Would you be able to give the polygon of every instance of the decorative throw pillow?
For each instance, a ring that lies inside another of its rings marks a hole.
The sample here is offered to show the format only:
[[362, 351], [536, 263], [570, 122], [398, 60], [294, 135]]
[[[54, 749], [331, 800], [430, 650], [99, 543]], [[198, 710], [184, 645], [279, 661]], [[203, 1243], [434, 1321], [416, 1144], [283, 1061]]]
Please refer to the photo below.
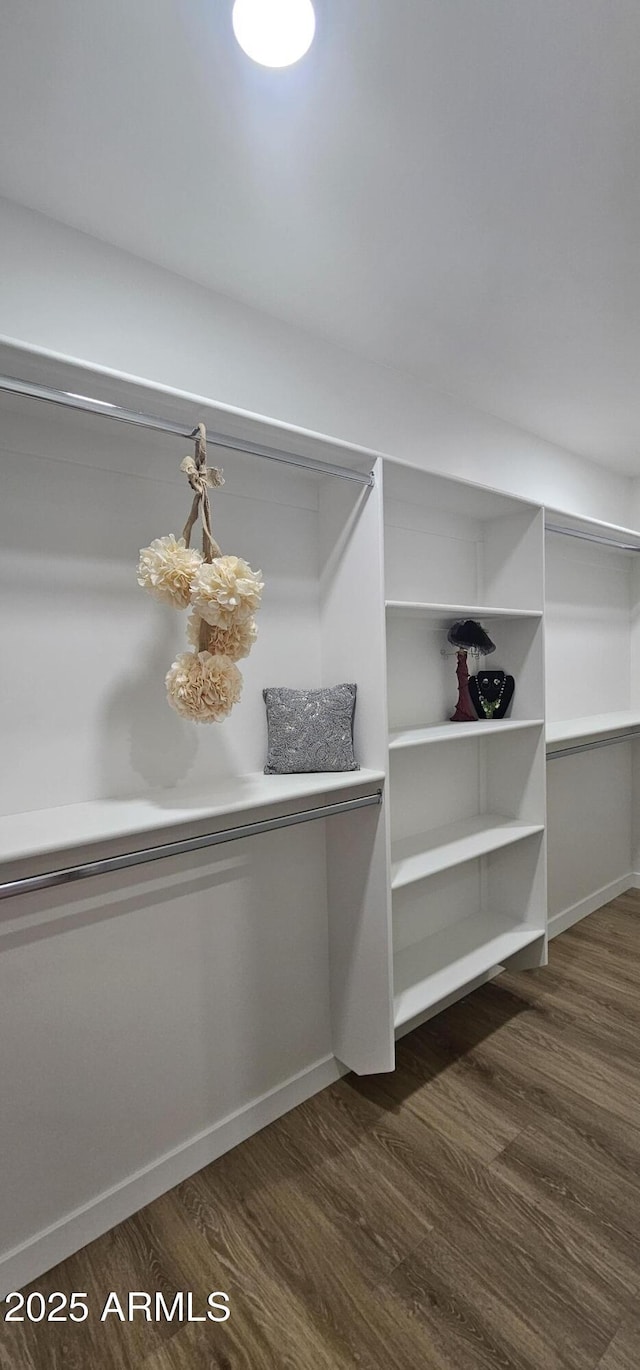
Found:
[[353, 751], [353, 725], [357, 688], [355, 684], [340, 684], [333, 687], [315, 689], [265, 688], [262, 693], [266, 704], [268, 736], [268, 756], [264, 774], [286, 774], [308, 772], [348, 771], [360, 769]]

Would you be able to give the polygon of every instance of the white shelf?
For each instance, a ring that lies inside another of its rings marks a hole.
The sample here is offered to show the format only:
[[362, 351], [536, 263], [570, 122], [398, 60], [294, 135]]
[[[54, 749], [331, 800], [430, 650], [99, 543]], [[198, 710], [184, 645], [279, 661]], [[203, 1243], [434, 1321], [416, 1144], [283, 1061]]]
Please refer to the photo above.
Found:
[[[97, 365], [0, 335], [0, 373], [47, 388], [52, 388], [103, 401], [107, 411], [94, 421], [102, 427], [109, 420], [108, 407], [113, 405], [190, 427], [194, 415], [202, 416], [209, 428], [254, 448], [256, 444], [312, 459], [321, 463], [342, 466], [368, 474], [380, 453], [346, 441], [223, 403], [211, 397], [179, 389], [128, 373]], [[31, 400], [5, 397], [5, 404], [34, 404]], [[123, 450], [127, 453], [133, 444], [123, 438]], [[167, 460], [166, 470], [175, 478], [173, 468]], [[119, 428], [121, 421], [111, 420]]]
[[541, 619], [543, 611], [533, 610], [522, 610], [506, 608], [449, 604], [431, 603], [415, 601], [386, 600], [386, 609], [398, 617], [427, 619], [432, 621], [434, 627], [447, 628], [451, 620], [462, 619], [490, 620], [495, 619]]
[[518, 951], [544, 936], [543, 929], [524, 924], [510, 925], [506, 919], [487, 913], [476, 914], [436, 932], [419, 943], [405, 948], [394, 955], [394, 1024], [398, 1027], [471, 982], [480, 975], [502, 964]]
[[299, 808], [320, 798], [328, 802], [346, 796], [345, 792], [360, 791], [369, 792], [383, 784], [385, 772], [363, 769], [342, 773], [330, 772], [275, 776], [255, 773], [212, 783], [210, 794], [179, 789], [157, 790], [142, 797], [100, 800], [0, 817], [0, 861], [15, 861], [150, 831], [195, 824], [207, 819], [216, 827], [221, 826], [219, 820], [245, 813], [292, 804]]
[[640, 550], [640, 530], [634, 529], [586, 516], [573, 514], [569, 512], [545, 507], [545, 524], [550, 532], [549, 525], [592, 538], [610, 542], [615, 545], [620, 545], [621, 549], [630, 548]]
[[442, 513], [451, 513], [467, 519], [490, 520], [537, 512], [541, 505], [520, 496], [507, 495], [504, 491], [463, 478], [427, 471], [422, 467], [397, 457], [385, 458], [385, 499], [399, 501]]
[[640, 729], [640, 710], [623, 710], [614, 712], [569, 719], [546, 723], [546, 741], [548, 747], [561, 744], [591, 740]]
[[500, 815], [484, 814], [441, 828], [430, 833], [402, 839], [392, 844], [392, 890], [399, 889], [456, 865], [472, 860], [544, 831], [543, 824], [530, 824], [506, 818]]
[[503, 719], [505, 720], [481, 720], [471, 723], [453, 723], [449, 722], [410, 729], [397, 730], [390, 734], [389, 749], [393, 751], [408, 747], [419, 746], [446, 741], [482, 737], [524, 729], [539, 728], [543, 726], [543, 719], [527, 720]]

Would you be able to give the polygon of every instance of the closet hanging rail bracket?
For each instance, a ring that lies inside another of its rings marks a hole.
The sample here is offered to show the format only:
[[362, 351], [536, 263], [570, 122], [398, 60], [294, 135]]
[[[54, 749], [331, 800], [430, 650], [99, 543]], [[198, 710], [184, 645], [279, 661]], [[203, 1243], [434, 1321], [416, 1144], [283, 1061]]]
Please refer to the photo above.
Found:
[[0, 883], [0, 899], [8, 899], [17, 895], [31, 893], [167, 858], [201, 850], [244, 838], [320, 819], [333, 817], [351, 811], [382, 804], [382, 790], [378, 789], [373, 793], [312, 808], [236, 826], [195, 837], [182, 839], [110, 857], [101, 858], [48, 872]]
[[[181, 424], [125, 408], [112, 403], [72, 392], [47, 387], [17, 378], [0, 375], [0, 391], [38, 400], [87, 413], [96, 414], [146, 429], [163, 432], [182, 438], [191, 439], [195, 424]], [[352, 481], [371, 488], [376, 483], [373, 473], [358, 470], [264, 445], [257, 442], [247, 442], [226, 434], [208, 431], [206, 445], [236, 451], [268, 460]]]

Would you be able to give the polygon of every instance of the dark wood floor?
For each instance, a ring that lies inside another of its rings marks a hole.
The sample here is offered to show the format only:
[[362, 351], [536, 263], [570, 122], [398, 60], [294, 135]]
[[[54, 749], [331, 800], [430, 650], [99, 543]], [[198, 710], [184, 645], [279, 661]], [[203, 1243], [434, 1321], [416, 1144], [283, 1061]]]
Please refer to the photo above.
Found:
[[[640, 1370], [640, 894], [620, 897], [551, 944], [549, 968], [512, 977], [503, 976], [400, 1042], [396, 1073], [368, 1079], [345, 1078], [156, 1202], [34, 1284], [41, 1292], [87, 1290], [93, 1315], [87, 1324], [0, 1329], [0, 1370], [363, 1370]], [[229, 1292], [232, 1312], [226, 1324], [99, 1323], [97, 1313], [108, 1292], [193, 1290], [196, 1313], [212, 1288]]]

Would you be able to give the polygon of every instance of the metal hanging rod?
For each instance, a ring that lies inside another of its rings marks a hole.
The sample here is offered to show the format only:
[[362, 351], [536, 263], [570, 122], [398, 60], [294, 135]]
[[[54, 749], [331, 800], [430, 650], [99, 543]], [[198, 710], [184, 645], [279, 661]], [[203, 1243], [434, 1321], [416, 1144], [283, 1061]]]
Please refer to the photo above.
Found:
[[382, 804], [382, 790], [378, 789], [374, 793], [296, 812], [291, 814], [224, 829], [216, 832], [150, 847], [112, 857], [102, 858], [38, 875], [15, 879], [0, 884], [0, 899], [6, 899], [17, 895], [35, 892], [166, 858], [196, 851], [282, 828], [339, 815], [350, 811]]
[[547, 522], [544, 527], [546, 531], [612, 547], [618, 550], [640, 553], [640, 542], [637, 544], [625, 543], [618, 540], [586, 531], [574, 529]]
[[555, 748], [546, 753], [547, 759], [554, 759], [620, 743], [631, 740], [637, 740], [640, 735], [640, 729], [623, 733], [607, 738], [598, 739], [562, 748]]
[[[28, 397], [76, 410], [97, 414], [135, 426], [171, 434], [177, 437], [190, 439], [193, 435], [193, 426], [189, 427], [150, 415], [127, 409], [115, 404], [71, 392], [50, 388], [12, 377], [0, 376], [0, 391]], [[369, 487], [374, 485], [373, 472], [364, 472], [300, 455], [290, 453], [255, 442], [248, 443], [231, 436], [216, 432], [207, 432], [207, 444], [213, 447], [221, 447], [322, 474], [350, 480]]]

